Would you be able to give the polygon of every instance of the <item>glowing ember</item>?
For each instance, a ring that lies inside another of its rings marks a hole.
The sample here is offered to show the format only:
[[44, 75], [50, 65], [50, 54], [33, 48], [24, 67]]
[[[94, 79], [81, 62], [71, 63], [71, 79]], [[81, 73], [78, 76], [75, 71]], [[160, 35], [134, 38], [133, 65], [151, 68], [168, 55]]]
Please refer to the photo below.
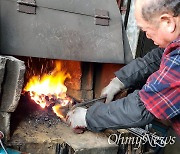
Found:
[[55, 112], [57, 116], [63, 119], [65, 117], [62, 115], [65, 115], [61, 112], [60, 112], [62, 109], [61, 110], [62, 106], [58, 104], [59, 105], [56, 105], [52, 107], [54, 112]]
[[44, 74], [40, 77], [41, 76], [33, 76], [29, 81], [23, 90], [31, 92], [30, 93], [31, 99], [33, 100], [43, 108], [50, 105], [50, 104], [54, 104], [53, 109], [53, 110], [56, 114], [58, 116], [61, 118], [65, 117], [64, 116], [64, 111], [62, 108], [65, 106], [69, 106], [67, 105], [72, 104], [72, 99], [66, 95], [67, 89], [67, 88], [64, 84], [65, 80], [68, 78], [70, 78], [70, 74], [65, 71], [62, 70], [61, 63], [60, 61], [56, 61], [54, 70], [48, 74]]

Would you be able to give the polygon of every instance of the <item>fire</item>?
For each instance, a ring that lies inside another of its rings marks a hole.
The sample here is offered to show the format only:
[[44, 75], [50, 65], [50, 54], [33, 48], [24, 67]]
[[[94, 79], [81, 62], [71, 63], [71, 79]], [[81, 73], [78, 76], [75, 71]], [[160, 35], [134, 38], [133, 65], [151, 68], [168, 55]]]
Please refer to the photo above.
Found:
[[67, 88], [64, 84], [64, 83], [67, 78], [71, 78], [70, 74], [65, 71], [62, 70], [61, 62], [60, 61], [56, 61], [55, 63], [55, 67], [53, 71], [48, 73], [49, 74], [44, 74], [41, 76], [33, 76], [29, 81], [25, 87], [24, 90], [30, 92], [31, 99], [33, 100], [43, 108], [53, 103], [54, 104], [53, 109], [53, 110], [56, 114], [58, 116], [61, 118], [63, 118], [63, 114], [61, 112], [63, 111], [59, 110], [64, 106], [66, 106], [70, 103], [72, 103], [72, 99], [66, 95], [67, 89]]
[[62, 119], [64, 118], [63, 113], [59, 111], [63, 110], [62, 109], [61, 110], [62, 106], [58, 104], [58, 105], [53, 106], [53, 110], [56, 114], [56, 115]]

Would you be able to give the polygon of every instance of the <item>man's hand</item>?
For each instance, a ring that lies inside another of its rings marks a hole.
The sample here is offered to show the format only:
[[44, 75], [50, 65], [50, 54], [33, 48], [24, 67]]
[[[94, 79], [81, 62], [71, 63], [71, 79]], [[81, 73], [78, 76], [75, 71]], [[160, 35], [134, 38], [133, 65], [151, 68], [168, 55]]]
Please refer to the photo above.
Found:
[[115, 95], [123, 89], [125, 88], [124, 84], [116, 77], [112, 79], [108, 86], [107, 86], [103, 89], [101, 93], [101, 97], [105, 96], [107, 97], [105, 103], [108, 103], [112, 101], [114, 97], [114, 95]]
[[86, 121], [86, 115], [87, 109], [80, 107], [78, 107], [73, 110], [68, 112], [67, 117], [66, 115], [66, 120], [68, 124], [72, 127], [74, 132], [79, 134], [84, 132], [87, 126]]

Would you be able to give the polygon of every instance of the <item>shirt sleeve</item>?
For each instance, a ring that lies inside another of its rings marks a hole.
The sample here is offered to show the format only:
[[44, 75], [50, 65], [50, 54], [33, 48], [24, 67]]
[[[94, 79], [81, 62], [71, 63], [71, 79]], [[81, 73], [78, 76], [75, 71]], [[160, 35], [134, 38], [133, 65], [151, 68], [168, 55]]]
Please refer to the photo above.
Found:
[[157, 49], [154, 49], [150, 52], [146, 54], [143, 58], [137, 58], [121, 69], [119, 71], [115, 72], [116, 77], [118, 77], [123, 84], [124, 84], [126, 88], [133, 86], [134, 86], [138, 83], [145, 83], [145, 82], [150, 75], [159, 69], [160, 64], [162, 56], [164, 49], [160, 48], [155, 48]]
[[138, 127], [143, 126], [151, 122], [154, 118], [154, 116], [147, 110], [146, 109], [144, 105], [139, 98], [138, 91], [140, 90], [137, 90], [122, 99], [119, 99], [108, 104], [106, 104], [102, 102], [97, 102], [87, 110], [86, 117], [87, 128], [92, 131], [93, 131], [97, 132], [102, 131], [108, 128], [111, 129], [125, 128], [134, 127]]

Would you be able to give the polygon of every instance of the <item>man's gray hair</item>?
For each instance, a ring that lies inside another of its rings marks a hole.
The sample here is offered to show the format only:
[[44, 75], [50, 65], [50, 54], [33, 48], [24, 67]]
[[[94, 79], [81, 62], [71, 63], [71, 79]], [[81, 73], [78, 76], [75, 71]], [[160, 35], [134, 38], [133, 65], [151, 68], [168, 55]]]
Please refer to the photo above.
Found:
[[147, 2], [144, 3], [144, 5], [142, 9], [142, 14], [143, 18], [147, 21], [151, 21], [153, 16], [165, 13], [169, 13], [170, 12], [176, 17], [180, 15], [180, 0], [143, 0]]

